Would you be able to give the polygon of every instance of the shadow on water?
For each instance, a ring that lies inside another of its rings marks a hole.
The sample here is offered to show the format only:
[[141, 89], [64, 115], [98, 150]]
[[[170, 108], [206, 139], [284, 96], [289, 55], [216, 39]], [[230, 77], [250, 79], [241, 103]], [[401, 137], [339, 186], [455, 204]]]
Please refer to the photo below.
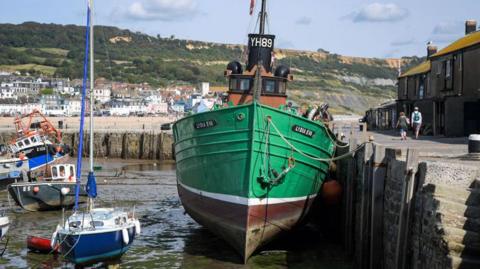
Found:
[[329, 240], [317, 225], [311, 222], [301, 226], [273, 241], [256, 253], [248, 260], [247, 264], [243, 264], [240, 255], [222, 239], [216, 236], [204, 228], [195, 229], [191, 231], [191, 235], [186, 239], [185, 244], [182, 268], [314, 268], [343, 269], [352, 268], [351, 264], [345, 256], [342, 247], [334, 240]]

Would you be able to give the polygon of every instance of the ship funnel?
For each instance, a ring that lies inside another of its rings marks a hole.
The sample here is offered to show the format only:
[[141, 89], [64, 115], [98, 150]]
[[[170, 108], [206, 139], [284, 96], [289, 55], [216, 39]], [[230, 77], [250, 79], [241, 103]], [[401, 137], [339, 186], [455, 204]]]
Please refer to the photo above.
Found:
[[274, 48], [274, 42], [275, 36], [273, 35], [249, 34], [248, 39], [248, 50], [249, 50], [247, 66], [247, 70], [251, 71], [256, 65], [261, 64], [264, 69], [268, 72], [272, 72], [272, 55]]

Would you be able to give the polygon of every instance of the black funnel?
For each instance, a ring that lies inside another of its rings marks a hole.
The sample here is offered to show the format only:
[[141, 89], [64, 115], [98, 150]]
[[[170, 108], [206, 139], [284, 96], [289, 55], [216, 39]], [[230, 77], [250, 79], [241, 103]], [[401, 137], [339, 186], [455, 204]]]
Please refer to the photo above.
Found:
[[247, 70], [251, 71], [254, 66], [260, 63], [262, 64], [266, 71], [271, 72], [272, 70], [272, 55], [274, 48], [274, 42], [275, 36], [273, 35], [249, 34], [248, 39], [248, 46], [249, 52], [247, 66]]

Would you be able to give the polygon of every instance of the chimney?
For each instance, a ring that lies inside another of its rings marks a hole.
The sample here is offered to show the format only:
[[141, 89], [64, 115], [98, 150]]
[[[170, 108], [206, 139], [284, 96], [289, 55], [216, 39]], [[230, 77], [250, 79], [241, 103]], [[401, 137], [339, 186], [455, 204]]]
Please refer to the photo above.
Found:
[[437, 53], [437, 46], [430, 44], [428, 44], [427, 47], [427, 58], [429, 58], [436, 53]]
[[477, 29], [477, 24], [476, 20], [467, 20], [465, 23], [465, 34], [467, 35], [471, 33], [476, 31]]

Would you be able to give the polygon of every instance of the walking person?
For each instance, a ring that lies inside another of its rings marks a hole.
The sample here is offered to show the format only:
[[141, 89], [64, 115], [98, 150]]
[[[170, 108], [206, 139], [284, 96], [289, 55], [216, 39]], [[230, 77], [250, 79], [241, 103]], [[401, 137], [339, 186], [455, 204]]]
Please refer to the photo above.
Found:
[[419, 113], [419, 108], [415, 106], [414, 111], [411, 116], [411, 120], [413, 129], [415, 134], [415, 138], [418, 139], [419, 134], [422, 123], [422, 115], [420, 111]]
[[400, 128], [401, 140], [407, 140], [407, 132], [409, 123], [409, 119], [406, 117], [404, 112], [400, 112], [400, 116], [398, 119], [397, 123], [396, 128]]

